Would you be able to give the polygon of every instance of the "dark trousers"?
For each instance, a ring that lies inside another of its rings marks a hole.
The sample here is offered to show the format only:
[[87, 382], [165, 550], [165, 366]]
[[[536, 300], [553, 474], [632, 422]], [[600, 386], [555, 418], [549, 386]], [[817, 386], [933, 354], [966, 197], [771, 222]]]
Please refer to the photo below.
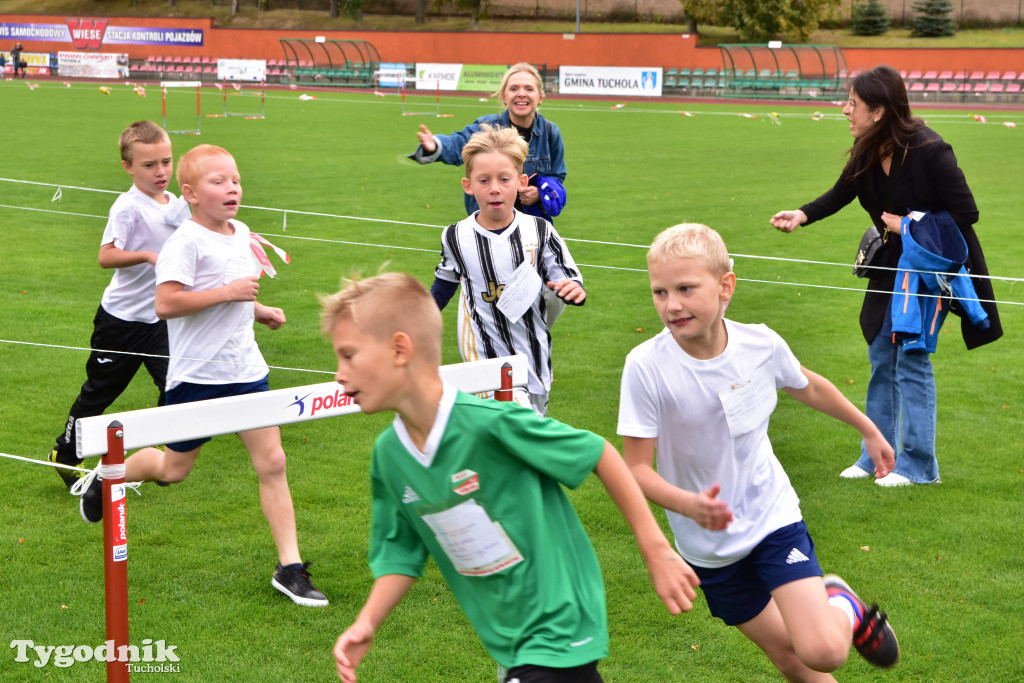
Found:
[[[141, 366], [145, 365], [159, 391], [158, 405], [164, 405], [169, 349], [166, 322], [161, 320], [156, 323], [127, 322], [111, 315], [100, 306], [94, 319], [94, 331], [91, 338], [91, 348], [103, 350], [91, 352], [86, 364], [87, 379], [71, 408], [64, 430], [55, 442], [61, 460], [66, 462], [76, 457], [76, 440], [75, 421], [80, 418], [90, 417], [102, 414], [125, 390]], [[115, 351], [122, 351], [163, 356], [157, 357], [120, 354]]]

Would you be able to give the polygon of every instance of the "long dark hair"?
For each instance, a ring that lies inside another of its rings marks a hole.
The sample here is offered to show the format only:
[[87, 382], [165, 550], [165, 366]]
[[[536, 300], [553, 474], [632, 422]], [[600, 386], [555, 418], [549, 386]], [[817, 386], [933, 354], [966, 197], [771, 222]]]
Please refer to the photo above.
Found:
[[885, 112], [878, 124], [870, 128], [868, 132], [856, 140], [850, 150], [845, 170], [853, 171], [851, 177], [856, 177], [897, 149], [906, 150], [915, 134], [924, 126], [924, 121], [919, 118], [912, 116], [905, 84], [899, 73], [890, 66], [882, 65], [863, 72], [852, 78], [850, 89], [870, 111], [882, 107]]

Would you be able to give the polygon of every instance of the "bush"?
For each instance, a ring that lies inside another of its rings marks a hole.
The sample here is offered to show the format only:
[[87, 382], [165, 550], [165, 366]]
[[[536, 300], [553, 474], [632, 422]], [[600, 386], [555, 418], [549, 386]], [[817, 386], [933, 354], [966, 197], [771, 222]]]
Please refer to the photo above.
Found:
[[876, 36], [886, 33], [891, 27], [891, 20], [886, 9], [876, 0], [870, 0], [866, 3], [853, 6], [851, 30], [854, 35]]
[[951, 14], [954, 8], [952, 0], [922, 0], [913, 4], [912, 9], [920, 15], [913, 18], [911, 28], [914, 36], [931, 37], [952, 36], [955, 32], [955, 25]]

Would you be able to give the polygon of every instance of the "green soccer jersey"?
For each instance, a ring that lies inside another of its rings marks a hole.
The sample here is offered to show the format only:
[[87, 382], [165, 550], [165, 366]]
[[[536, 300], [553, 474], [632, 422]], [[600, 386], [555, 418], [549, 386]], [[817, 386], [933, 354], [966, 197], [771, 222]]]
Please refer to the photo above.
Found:
[[391, 574], [421, 577], [428, 554], [432, 556], [490, 655], [504, 668], [525, 664], [559, 667], [578, 666], [607, 656], [608, 633], [603, 582], [595, 552], [561, 485], [575, 488], [594, 470], [603, 450], [605, 439], [589, 432], [577, 430], [518, 406], [470, 396], [446, 385], [437, 418], [422, 452], [413, 445], [400, 417], [376, 439], [371, 466], [373, 502], [370, 566], [375, 577]]

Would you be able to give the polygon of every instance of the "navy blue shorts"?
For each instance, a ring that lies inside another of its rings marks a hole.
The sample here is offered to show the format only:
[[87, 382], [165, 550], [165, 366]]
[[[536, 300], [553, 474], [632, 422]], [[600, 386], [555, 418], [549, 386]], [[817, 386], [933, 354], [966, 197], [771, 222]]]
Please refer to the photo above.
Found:
[[701, 587], [712, 615], [723, 620], [728, 626], [736, 626], [751, 620], [764, 610], [771, 598], [771, 591], [780, 586], [800, 579], [823, 575], [814, 550], [814, 543], [804, 522], [800, 521], [779, 529], [766, 536], [745, 558], [725, 567], [709, 568], [692, 565], [701, 582]]
[[[245, 383], [217, 384], [199, 384], [183, 382], [166, 392], [166, 405], [182, 404], [203, 400], [221, 398], [269, 391], [268, 375], [257, 381]], [[211, 436], [166, 445], [167, 449], [181, 453], [192, 451], [211, 440]]]

